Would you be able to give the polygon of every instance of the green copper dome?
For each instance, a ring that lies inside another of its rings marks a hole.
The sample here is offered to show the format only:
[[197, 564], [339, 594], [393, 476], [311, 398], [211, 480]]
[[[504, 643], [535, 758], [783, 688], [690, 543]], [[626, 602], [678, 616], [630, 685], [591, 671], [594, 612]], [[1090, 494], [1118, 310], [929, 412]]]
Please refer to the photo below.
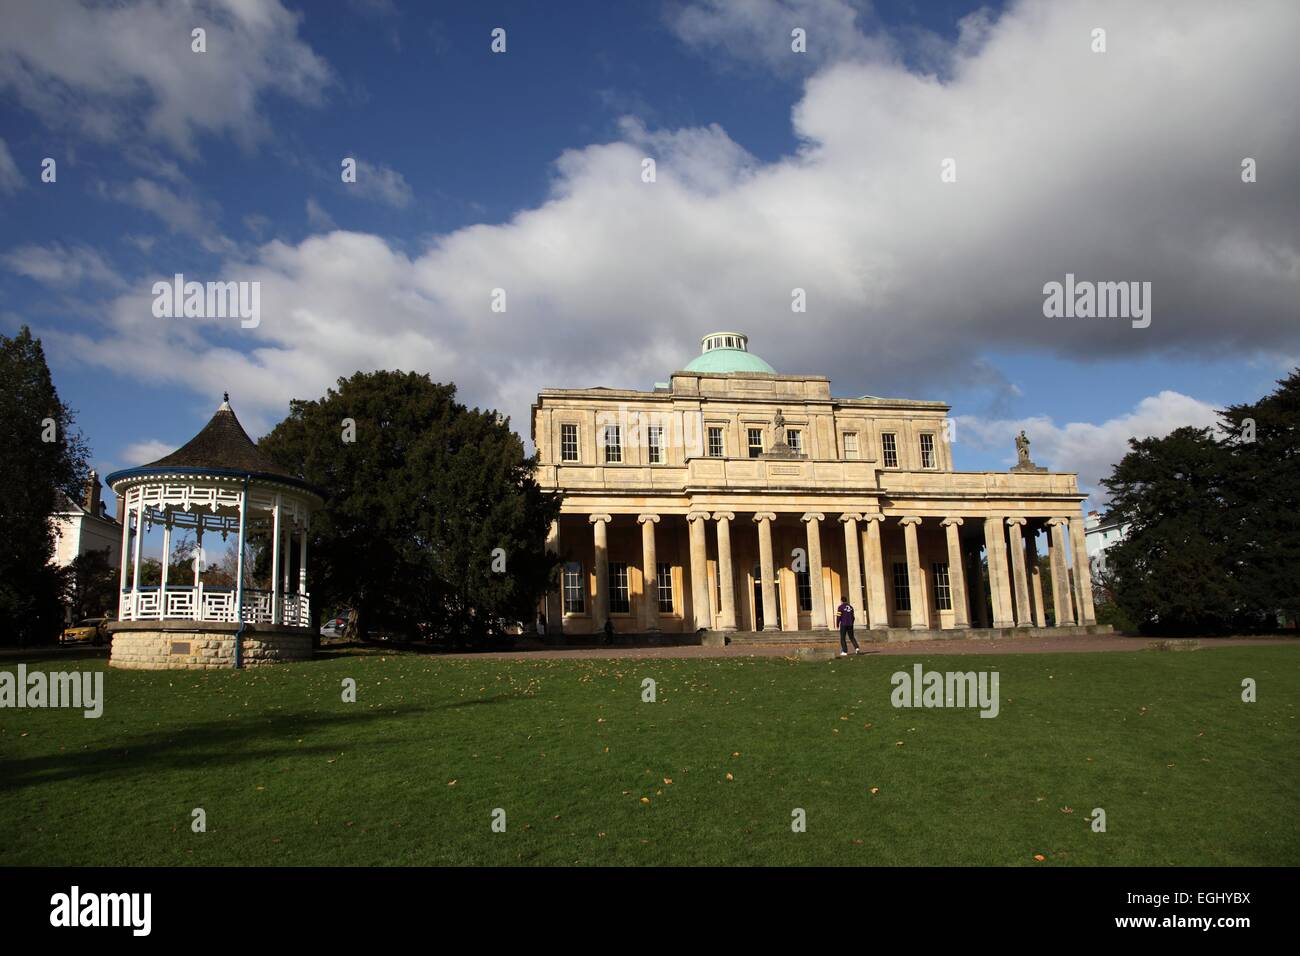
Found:
[[690, 372], [723, 373], [746, 372], [775, 373], [775, 369], [765, 361], [747, 350], [747, 334], [736, 332], [715, 332], [701, 337], [702, 353], [691, 361], [684, 370]]

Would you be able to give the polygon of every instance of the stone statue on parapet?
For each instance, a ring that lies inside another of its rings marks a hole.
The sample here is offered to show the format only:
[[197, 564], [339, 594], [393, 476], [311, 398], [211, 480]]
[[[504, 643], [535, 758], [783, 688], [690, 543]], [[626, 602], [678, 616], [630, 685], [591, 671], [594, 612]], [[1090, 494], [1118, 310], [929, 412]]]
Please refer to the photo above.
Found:
[[1046, 468], [1035, 465], [1030, 457], [1029, 450], [1030, 441], [1023, 429], [1015, 439], [1015, 443], [1017, 454], [1017, 462], [1010, 470], [1014, 472], [1030, 472], [1041, 473], [1046, 472]]

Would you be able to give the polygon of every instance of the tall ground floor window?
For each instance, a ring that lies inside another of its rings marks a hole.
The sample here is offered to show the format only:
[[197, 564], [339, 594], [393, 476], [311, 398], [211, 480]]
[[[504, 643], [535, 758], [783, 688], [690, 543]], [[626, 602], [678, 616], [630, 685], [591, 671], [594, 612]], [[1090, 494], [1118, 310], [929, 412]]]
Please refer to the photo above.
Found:
[[895, 605], [896, 610], [900, 612], [910, 612], [910, 586], [907, 563], [897, 561], [893, 566], [893, 578]]
[[947, 562], [934, 562], [932, 566], [936, 606], [940, 610], [952, 610], [952, 603], [949, 573], [949, 566]]
[[630, 613], [630, 597], [628, 573], [628, 564], [611, 562], [609, 566], [609, 583], [610, 587], [609, 604], [610, 613]]
[[670, 563], [657, 563], [657, 596], [658, 608], [661, 613], [673, 613], [674, 607], [673, 603], [672, 570]]
[[795, 572], [796, 579], [799, 611], [804, 612], [812, 612], [812, 592], [810, 572], [805, 568], [804, 570]]
[[585, 589], [583, 585], [583, 566], [577, 562], [569, 562], [564, 565], [562, 581], [563, 593], [563, 612], [568, 613], [585, 613]]

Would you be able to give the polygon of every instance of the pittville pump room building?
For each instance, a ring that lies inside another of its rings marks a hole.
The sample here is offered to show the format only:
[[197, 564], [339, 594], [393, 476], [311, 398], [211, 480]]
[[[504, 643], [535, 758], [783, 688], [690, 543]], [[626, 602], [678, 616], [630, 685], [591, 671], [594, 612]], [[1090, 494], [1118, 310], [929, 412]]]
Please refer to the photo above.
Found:
[[[1049, 623], [1043, 595], [1051, 594], [1055, 627], [1097, 629], [1076, 474], [1048, 472], [1030, 462], [1026, 437], [1017, 438], [1019, 462], [1007, 472], [957, 472], [945, 426], [950, 407], [941, 402], [872, 397], [836, 398], [826, 377], [780, 373], [752, 352], [743, 332], [716, 332], [702, 337], [702, 353], [652, 391], [594, 388], [542, 390], [531, 412], [541, 485], [562, 495], [562, 514], [551, 528], [547, 545], [563, 559], [560, 586], [545, 602], [548, 633], [599, 634], [608, 618], [618, 633], [652, 633], [731, 632], [786, 632], [831, 629], [841, 594], [854, 605], [859, 629], [871, 628], [879, 639], [948, 635], [971, 628], [1045, 628]], [[1048, 581], [1038, 574], [1038, 538], [1042, 532], [1050, 559]]]

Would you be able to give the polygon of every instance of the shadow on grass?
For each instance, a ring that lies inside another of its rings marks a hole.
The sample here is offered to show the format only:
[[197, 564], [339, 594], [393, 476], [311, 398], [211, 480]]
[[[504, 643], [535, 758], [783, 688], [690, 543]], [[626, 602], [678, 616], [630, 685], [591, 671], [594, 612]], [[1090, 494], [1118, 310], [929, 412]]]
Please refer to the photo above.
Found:
[[[376, 712], [370, 711], [311, 716], [284, 712], [264, 719], [252, 715], [124, 736], [119, 744], [28, 758], [6, 759], [0, 781], [0, 793], [71, 779], [83, 780], [127, 776], [150, 771], [206, 769], [252, 762], [262, 763], [287, 756], [337, 754], [339, 744], [267, 749], [265, 744], [332, 730], [359, 730], [375, 720], [390, 720], [397, 716], [411, 720], [440, 708], [416, 707]], [[427, 737], [432, 741], [438, 736], [430, 725]], [[409, 732], [403, 738], [404, 745], [414, 742]]]

